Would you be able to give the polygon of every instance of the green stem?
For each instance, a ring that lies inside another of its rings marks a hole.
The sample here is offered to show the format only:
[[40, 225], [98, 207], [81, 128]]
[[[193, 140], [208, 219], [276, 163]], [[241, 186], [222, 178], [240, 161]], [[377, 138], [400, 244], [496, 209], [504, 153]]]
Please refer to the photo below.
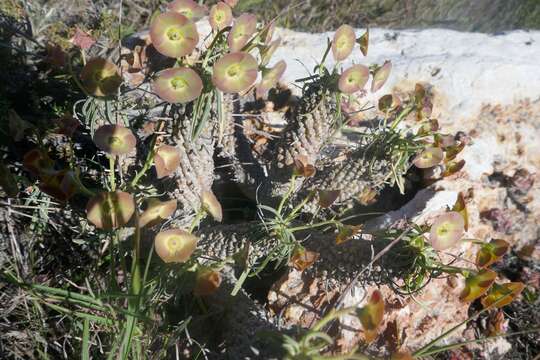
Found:
[[131, 284], [129, 292], [131, 296], [128, 300], [128, 311], [134, 315], [130, 315], [126, 316], [126, 321], [124, 329], [122, 345], [122, 359], [127, 359], [130, 352], [134, 329], [136, 328], [138, 314], [140, 302], [141, 284], [140, 252], [140, 228], [138, 224], [139, 222], [137, 209], [135, 209], [134, 220], [136, 225], [133, 237], [133, 260], [131, 272]]
[[293, 192], [295, 187], [295, 182], [296, 176], [294, 173], [291, 178], [290, 184], [289, 188], [287, 192], [282, 198], [278, 207], [277, 212], [277, 213], [281, 215], [283, 207], [285, 204], [286, 200], [290, 197]]
[[455, 266], [440, 264], [438, 264], [435, 266], [426, 267], [430, 270], [437, 270], [453, 274], [462, 274], [463, 272], [476, 273], [476, 270], [472, 269], [459, 267]]
[[115, 192], [114, 191], [116, 190], [115, 175], [115, 157], [114, 155], [110, 155], [109, 158], [109, 169], [110, 171], [109, 176], [109, 180], [111, 191]]
[[440, 341], [464, 325], [478, 317], [480, 315], [488, 311], [507, 298], [513, 294], [508, 294], [503, 296], [495, 302], [489, 308], [485, 308], [451, 328], [442, 334], [420, 349], [413, 353], [413, 357], [425, 356], [428, 351]]
[[535, 328], [511, 333], [500, 334], [479, 339], [475, 339], [467, 341], [451, 344], [435, 348], [435, 349], [422, 353], [422, 356], [428, 356], [436, 354], [445, 351], [450, 350], [464, 346], [470, 344], [478, 343], [502, 337], [507, 337], [520, 335], [538, 332], [540, 332], [540, 327]]
[[349, 307], [338, 310], [333, 309], [316, 324], [311, 330], [312, 331], [319, 331], [328, 323], [341, 316], [350, 314], [351, 312], [355, 311], [356, 307]]
[[337, 225], [337, 222], [334, 220], [330, 220], [322, 222], [319, 223], [302, 226], [294, 227], [295, 228], [290, 228], [289, 231], [293, 232], [311, 229], [327, 225], [331, 225], [332, 224]]
[[205, 216], [205, 212], [203, 209], [199, 209], [199, 211], [197, 211], [196, 215], [192, 222], [190, 226], [189, 232], [192, 233], [197, 226], [199, 225], [200, 221]]
[[314, 192], [310, 192], [302, 202], [295, 207], [288, 217], [289, 221], [293, 221], [292, 220], [295, 216], [305, 205], [309, 200], [311, 200], [314, 195]]
[[[146, 158], [145, 162], [141, 171], [137, 173], [132, 181], [131, 182], [129, 187], [134, 188], [138, 183], [142, 177], [148, 170], [152, 165], [155, 153], [154, 149], [156, 141], [157, 141], [157, 134], [154, 134], [152, 137], [149, 148], [150, 148], [150, 150]], [[161, 120], [158, 124], [157, 128], [158, 132], [162, 125], [163, 121], [164, 120]]]
[[332, 42], [330, 41], [328, 41], [326, 51], [325, 49], [325, 53], [324, 53], [319, 66], [319, 75], [323, 76], [322, 75], [322, 70], [324, 66], [324, 63], [329, 53], [332, 46]]
[[414, 108], [413, 107], [409, 107], [404, 110], [403, 110], [392, 124], [390, 128], [393, 130], [395, 130], [395, 129], [402, 120], [412, 112]]

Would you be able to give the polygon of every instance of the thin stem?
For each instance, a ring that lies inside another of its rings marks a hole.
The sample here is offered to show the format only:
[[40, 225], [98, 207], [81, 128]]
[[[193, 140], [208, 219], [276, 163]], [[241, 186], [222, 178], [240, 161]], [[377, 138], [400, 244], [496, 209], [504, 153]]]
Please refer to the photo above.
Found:
[[109, 155], [109, 171], [110, 169], [109, 176], [109, 180], [111, 191], [115, 191], [116, 190], [115, 175], [115, 156], [113, 155]]
[[205, 211], [201, 209], [198, 210], [200, 211], [197, 211], [196, 215], [192, 222], [190, 226], [189, 232], [192, 233], [194, 230], [199, 224], [202, 219], [205, 215]]
[[[157, 139], [157, 133], [154, 133], [149, 146], [150, 150], [148, 154], [142, 169], [135, 175], [134, 179], [130, 182], [130, 187], [133, 188], [137, 185], [140, 180], [152, 165], [154, 159], [155, 153], [154, 149]], [[164, 120], [160, 120], [157, 127], [157, 131], [160, 132], [164, 124]]]
[[426, 352], [427, 352], [440, 341], [455, 331], [462, 326], [473, 320], [482, 314], [490, 310], [509, 296], [513, 294], [507, 294], [500, 298], [489, 307], [485, 308], [451, 328], [442, 334], [420, 349], [414, 352], [413, 355], [415, 357], [424, 356]]
[[319, 223], [302, 226], [294, 227], [295, 228], [290, 228], [289, 231], [294, 232], [299, 231], [306, 230], [327, 225], [333, 225], [331, 224], [337, 225], [337, 221], [333, 220], [329, 220], [327, 221], [321, 222]]
[[294, 190], [295, 186], [295, 184], [296, 174], [293, 174], [291, 178], [290, 184], [289, 188], [287, 192], [282, 198], [278, 207], [277, 212], [279, 214], [283, 213], [282, 212], [283, 207], [285, 204], [286, 200], [290, 197]]
[[538, 332], [540, 332], [540, 327], [536, 327], [538, 328], [534, 328], [526, 330], [509, 333], [501, 334], [487, 337], [479, 339], [475, 339], [457, 343], [447, 345], [435, 348], [435, 349], [423, 352], [420, 356], [427, 356], [436, 354], [445, 351], [453, 349], [467, 345], [491, 340], [502, 337], [507, 337], [520, 335]]

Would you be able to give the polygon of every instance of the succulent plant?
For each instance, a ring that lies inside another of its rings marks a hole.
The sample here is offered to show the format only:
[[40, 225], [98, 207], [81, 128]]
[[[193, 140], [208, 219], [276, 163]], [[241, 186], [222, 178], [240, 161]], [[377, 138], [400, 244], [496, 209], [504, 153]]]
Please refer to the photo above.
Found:
[[153, 45], [157, 51], [166, 56], [174, 58], [182, 57], [191, 54], [199, 42], [199, 37], [195, 23], [182, 14], [175, 12], [167, 12], [156, 16], [151, 25], [150, 30], [150, 37]]
[[476, 274], [470, 274], [465, 280], [465, 286], [460, 295], [460, 300], [469, 302], [474, 300], [478, 298], [484, 294], [492, 285], [497, 277], [497, 273], [491, 270], [487, 269], [482, 269]]
[[121, 155], [129, 153], [135, 149], [136, 143], [136, 139], [130, 129], [119, 125], [103, 125], [96, 130], [93, 137], [93, 140], [97, 147], [103, 151], [111, 155]]
[[233, 18], [231, 7], [225, 3], [220, 1], [216, 4], [210, 9], [209, 22], [213, 30], [219, 31], [231, 25]]
[[154, 244], [156, 252], [161, 259], [166, 263], [181, 263], [187, 261], [195, 250], [197, 245], [198, 238], [190, 233], [180, 229], [172, 229], [158, 233], [155, 238]]
[[178, 150], [175, 146], [165, 145], [161, 145], [156, 151], [154, 157], [154, 163], [158, 179], [171, 175], [180, 165], [180, 154]]
[[212, 294], [216, 292], [219, 288], [221, 284], [222, 278], [219, 272], [215, 270], [207, 268], [203, 268], [198, 270], [196, 277], [195, 285], [192, 293], [196, 296], [207, 296]]
[[80, 74], [81, 81], [84, 88], [89, 94], [99, 97], [110, 96], [115, 95], [122, 82], [122, 79], [119, 73], [117, 66], [108, 60], [100, 58], [94, 58], [89, 60], [83, 68]]
[[216, 221], [221, 222], [223, 218], [222, 208], [221, 205], [215, 196], [214, 193], [209, 190], [203, 190], [201, 196], [201, 202], [203, 209], [211, 215]]
[[233, 26], [228, 35], [227, 41], [231, 52], [236, 52], [241, 51], [244, 46], [245, 46], [256, 31], [257, 19], [255, 15], [244, 13], [238, 17], [235, 21]]
[[102, 192], [97, 194], [88, 201], [86, 209], [87, 215], [87, 219], [99, 229], [108, 230], [116, 229], [127, 224], [135, 212], [135, 203], [132, 195], [128, 193], [120, 191], [116, 191], [112, 192]]
[[146, 210], [139, 216], [139, 225], [141, 228], [146, 226], [150, 227], [158, 224], [170, 217], [176, 211], [177, 205], [177, 200], [173, 199], [168, 201], [162, 202], [156, 199], [150, 199], [147, 206]]
[[332, 42], [332, 52], [333, 56], [336, 61], [343, 61], [352, 53], [356, 40], [354, 29], [350, 26], [345, 24], [340, 26], [334, 35], [334, 38]]
[[464, 233], [464, 222], [463, 218], [459, 213], [451, 211], [437, 217], [431, 227], [430, 234], [430, 241], [433, 248], [440, 251], [445, 250], [454, 246], [460, 241]]
[[258, 66], [254, 57], [248, 53], [240, 52], [234, 52], [221, 57], [214, 65], [212, 79], [213, 84], [222, 91], [228, 93], [237, 93], [247, 90], [256, 81], [258, 72]]
[[340, 91], [346, 94], [351, 94], [356, 92], [360, 90], [364, 87], [367, 82], [369, 78], [369, 68], [363, 65], [354, 65], [342, 73], [339, 79], [338, 86]]
[[195, 71], [190, 68], [184, 67], [178, 67], [176, 68], [171, 68], [161, 71], [153, 83], [153, 88], [157, 95], [164, 100], [170, 103], [186, 103], [194, 100], [201, 95], [203, 84], [201, 78]]
[[167, 10], [179, 13], [183, 15], [187, 18], [193, 21], [197, 21], [203, 18], [206, 14], [208, 10], [206, 6], [198, 3], [192, 0], [176, 0], [168, 4]]

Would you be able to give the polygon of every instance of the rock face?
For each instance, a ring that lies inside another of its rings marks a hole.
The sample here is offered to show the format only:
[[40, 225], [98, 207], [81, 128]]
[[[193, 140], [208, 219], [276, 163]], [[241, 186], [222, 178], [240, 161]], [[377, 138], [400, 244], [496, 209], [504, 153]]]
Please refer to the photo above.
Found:
[[[389, 59], [393, 62], [392, 75], [384, 87], [376, 96], [413, 87], [416, 81], [434, 86], [434, 117], [439, 119], [443, 133], [459, 133], [468, 144], [459, 157], [466, 160], [466, 166], [460, 173], [435, 183], [420, 191], [412, 201], [399, 210], [386, 214], [365, 224], [366, 230], [381, 229], [405, 217], [428, 225], [435, 214], [453, 205], [459, 192], [465, 195], [471, 223], [466, 237], [487, 241], [494, 238], [504, 239], [511, 243], [514, 252], [527, 248], [535, 262], [540, 259], [540, 229], [536, 220], [540, 218], [540, 97], [540, 47], [540, 32], [518, 31], [500, 35], [462, 33], [446, 30], [394, 31], [376, 29], [370, 31], [370, 42], [373, 46], [365, 59], [356, 48], [352, 58], [354, 62], [367, 63]], [[384, 352], [394, 351], [398, 342], [403, 350], [415, 350], [467, 318], [469, 304], [459, 302], [458, 296], [462, 284], [444, 279], [435, 279], [413, 299], [396, 294], [385, 285], [380, 288], [385, 297], [387, 310], [381, 332], [376, 344], [385, 348]], [[335, 299], [345, 286], [328, 289], [321, 279], [308, 278], [293, 269], [270, 291], [269, 300], [271, 308], [282, 316], [284, 323], [310, 326], [317, 318], [316, 310]], [[313, 54], [323, 54], [329, 34], [305, 34], [280, 29], [279, 35], [287, 41], [277, 52], [275, 59], [285, 58], [288, 62], [287, 81], [307, 76], [306, 69], [312, 69], [316, 63]], [[361, 326], [355, 317], [342, 318], [340, 344], [343, 350], [353, 348], [362, 338]], [[377, 286], [368, 284], [346, 296], [344, 305], [361, 305]], [[471, 266], [465, 262], [473, 260], [478, 248], [465, 243], [451, 252], [461, 258], [457, 266]], [[484, 347], [484, 356], [496, 358], [510, 349], [506, 340]], [[464, 327], [444, 341], [459, 341], [472, 336]]]

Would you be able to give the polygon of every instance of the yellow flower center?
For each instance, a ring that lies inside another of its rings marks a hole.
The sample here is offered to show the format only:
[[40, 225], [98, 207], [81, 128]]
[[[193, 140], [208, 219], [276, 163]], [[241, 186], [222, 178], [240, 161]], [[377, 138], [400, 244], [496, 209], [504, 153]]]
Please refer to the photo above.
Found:
[[239, 74], [241, 69], [239, 64], [234, 64], [230, 66], [229, 66], [227, 70], [227, 75], [230, 77], [237, 77]]
[[184, 79], [180, 77], [175, 77], [171, 79], [170, 84], [171, 82], [171, 87], [175, 90], [182, 90], [188, 86], [188, 82]]
[[172, 41], [180, 41], [184, 39], [184, 37], [180, 28], [176, 27], [170, 27], [166, 32], [166, 34], [169, 40]]
[[176, 253], [180, 251], [183, 247], [183, 242], [181, 237], [177, 236], [172, 236], [168, 239], [167, 243], [167, 247], [170, 253]]
[[111, 136], [108, 140], [109, 145], [113, 148], [116, 147], [121, 146], [123, 143], [122, 139], [119, 137], [115, 136]]

